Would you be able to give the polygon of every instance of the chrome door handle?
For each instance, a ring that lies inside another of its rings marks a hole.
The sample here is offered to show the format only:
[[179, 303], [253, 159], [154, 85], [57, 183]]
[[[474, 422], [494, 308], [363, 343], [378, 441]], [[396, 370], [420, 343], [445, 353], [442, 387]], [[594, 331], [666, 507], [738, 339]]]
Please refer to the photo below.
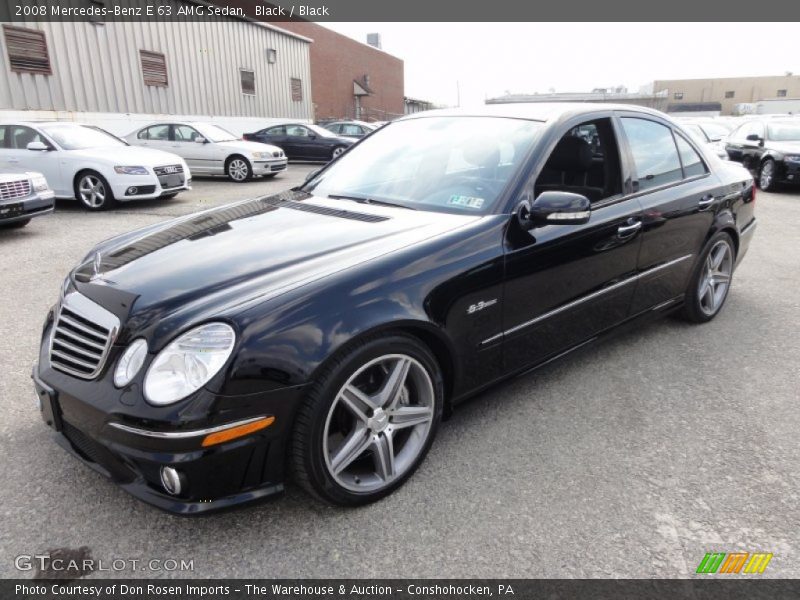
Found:
[[700, 208], [705, 208], [709, 206], [713, 203], [715, 198], [712, 194], [708, 194], [708, 195], [702, 197], [698, 202], [698, 206], [702, 207]]
[[637, 231], [642, 227], [642, 221], [636, 221], [635, 223], [619, 226], [617, 232], [618, 237], [624, 238], [632, 236]]

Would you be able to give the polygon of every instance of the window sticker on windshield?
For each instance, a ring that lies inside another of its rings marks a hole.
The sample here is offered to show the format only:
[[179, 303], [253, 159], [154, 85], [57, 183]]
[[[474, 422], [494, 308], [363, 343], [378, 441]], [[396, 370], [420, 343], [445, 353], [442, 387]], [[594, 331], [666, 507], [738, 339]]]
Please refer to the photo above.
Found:
[[466, 208], [479, 209], [484, 205], [484, 198], [473, 197], [460, 195], [451, 195], [448, 201], [449, 205], [461, 206]]

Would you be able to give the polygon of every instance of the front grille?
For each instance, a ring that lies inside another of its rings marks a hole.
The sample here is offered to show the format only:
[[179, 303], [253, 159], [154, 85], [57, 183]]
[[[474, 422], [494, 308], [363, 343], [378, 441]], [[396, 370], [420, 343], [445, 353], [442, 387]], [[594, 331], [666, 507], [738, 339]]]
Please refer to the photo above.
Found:
[[170, 165], [155, 167], [154, 171], [156, 175], [163, 175], [176, 174], [183, 173], [183, 167], [179, 164], [174, 165]]
[[0, 200], [4, 200], [27, 197], [31, 191], [30, 181], [26, 179], [22, 180], [7, 182], [0, 182]]
[[273, 157], [282, 157], [283, 155], [283, 151], [277, 150], [279, 151], [273, 151]]
[[84, 379], [93, 379], [102, 369], [119, 328], [119, 321], [116, 316], [79, 293], [75, 292], [66, 296], [58, 310], [51, 337], [50, 350], [50, 361], [53, 368], [70, 375]]

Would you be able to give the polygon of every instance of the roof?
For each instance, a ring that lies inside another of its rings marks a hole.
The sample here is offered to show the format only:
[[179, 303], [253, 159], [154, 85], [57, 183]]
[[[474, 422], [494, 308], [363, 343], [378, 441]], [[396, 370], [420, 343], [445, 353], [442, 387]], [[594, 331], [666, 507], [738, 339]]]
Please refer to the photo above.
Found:
[[566, 115], [588, 113], [592, 112], [617, 110], [654, 115], [664, 116], [662, 112], [635, 105], [604, 103], [575, 103], [563, 102], [561, 103], [523, 103], [495, 104], [466, 108], [438, 109], [407, 115], [401, 119], [408, 119], [433, 116], [480, 116], [514, 118], [541, 121], [552, 121]]

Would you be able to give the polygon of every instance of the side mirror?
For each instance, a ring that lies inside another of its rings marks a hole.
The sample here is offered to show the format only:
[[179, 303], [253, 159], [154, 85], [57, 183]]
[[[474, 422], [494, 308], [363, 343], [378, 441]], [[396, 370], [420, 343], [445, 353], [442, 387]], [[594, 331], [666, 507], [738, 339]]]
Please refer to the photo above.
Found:
[[750, 134], [746, 136], [746, 140], [748, 141], [752, 141], [756, 142], [760, 145], [763, 144], [763, 139], [757, 134]]
[[311, 134], [307, 137], [312, 140], [313, 140], [317, 138], [317, 135], [313, 134]]
[[203, 144], [207, 143], [207, 139], [201, 136], [199, 136], [194, 139], [194, 140], [196, 143]]
[[517, 219], [521, 227], [526, 230], [539, 226], [551, 224], [582, 224], [588, 222], [591, 216], [590, 200], [582, 195], [574, 193], [561, 191], [545, 191], [540, 194], [532, 204], [527, 201], [522, 201], [519, 205], [516, 212]]
[[47, 145], [40, 141], [34, 141], [27, 144], [27, 150], [40, 152], [44, 151], [48, 151], [51, 149]]

